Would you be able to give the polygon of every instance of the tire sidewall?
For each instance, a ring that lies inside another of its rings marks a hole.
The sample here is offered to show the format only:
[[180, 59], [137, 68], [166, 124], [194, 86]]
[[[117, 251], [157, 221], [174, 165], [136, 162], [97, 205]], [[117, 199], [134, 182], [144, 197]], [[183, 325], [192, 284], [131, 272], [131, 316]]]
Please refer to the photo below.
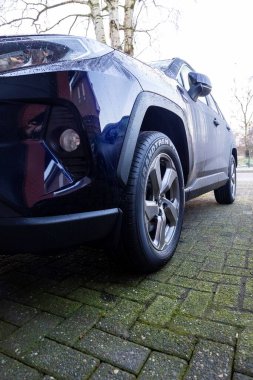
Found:
[[[184, 205], [185, 201], [184, 196], [184, 184], [181, 164], [176, 150], [170, 139], [161, 134], [152, 143], [143, 158], [140, 165], [140, 174], [136, 185], [137, 185], [134, 209], [136, 210], [136, 232], [138, 235], [139, 246], [140, 251], [145, 251], [148, 259], [152, 264], [154, 266], [160, 266], [162, 263], [167, 261], [173, 254], [176, 248], [180, 236], [183, 219]], [[176, 229], [171, 240], [164, 250], [160, 251], [156, 250], [150, 240], [145, 224], [144, 201], [146, 186], [150, 167], [156, 157], [162, 153], [167, 154], [172, 160], [177, 172], [180, 197], [178, 219]]]

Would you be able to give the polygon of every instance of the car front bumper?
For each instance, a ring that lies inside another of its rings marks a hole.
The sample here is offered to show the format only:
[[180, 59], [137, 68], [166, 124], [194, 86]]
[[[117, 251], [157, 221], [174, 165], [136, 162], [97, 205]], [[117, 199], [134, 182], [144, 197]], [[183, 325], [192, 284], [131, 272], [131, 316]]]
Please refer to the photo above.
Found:
[[103, 210], [71, 214], [67, 215], [40, 217], [10, 217], [0, 218], [0, 254], [6, 251], [23, 252], [41, 252], [44, 250], [50, 250], [61, 248], [65, 248], [81, 244], [82, 243], [102, 239], [111, 234], [117, 239], [117, 234], [120, 230], [122, 215], [121, 209], [116, 208]]

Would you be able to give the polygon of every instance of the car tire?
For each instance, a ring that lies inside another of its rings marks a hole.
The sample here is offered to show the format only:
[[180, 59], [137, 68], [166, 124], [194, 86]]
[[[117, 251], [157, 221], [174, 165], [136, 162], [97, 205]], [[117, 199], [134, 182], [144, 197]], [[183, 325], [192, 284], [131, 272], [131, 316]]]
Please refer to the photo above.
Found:
[[233, 155], [231, 155], [229, 167], [229, 175], [228, 173], [229, 178], [225, 185], [215, 190], [214, 191], [215, 198], [218, 203], [223, 204], [230, 204], [234, 202], [236, 194], [236, 164], [235, 159]]
[[156, 132], [144, 132], [139, 135], [129, 176], [126, 192], [126, 197], [122, 208], [123, 212], [122, 244], [124, 248], [124, 253], [133, 270], [144, 273], [155, 271], [164, 265], [173, 255], [179, 240], [183, 221], [184, 205], [185, 201], [184, 194], [184, 182], [181, 164], [179, 157], [174, 145], [166, 135]]

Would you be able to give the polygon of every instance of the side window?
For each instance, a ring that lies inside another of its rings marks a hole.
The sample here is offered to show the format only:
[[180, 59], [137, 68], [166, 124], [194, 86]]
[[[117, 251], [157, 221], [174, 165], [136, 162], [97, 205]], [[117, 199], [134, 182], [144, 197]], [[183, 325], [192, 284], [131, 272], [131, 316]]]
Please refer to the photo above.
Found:
[[180, 83], [183, 84], [184, 88], [188, 91], [190, 87], [189, 82], [188, 75], [192, 70], [189, 66], [185, 65], [183, 65], [177, 78]]
[[221, 117], [221, 118], [225, 120], [225, 118], [220, 109], [218, 105], [217, 104], [216, 102], [216, 106], [218, 110], [218, 112]]
[[206, 105], [208, 105], [207, 102], [207, 101], [206, 97], [198, 97], [198, 101], [200, 101]]
[[219, 114], [219, 112], [215, 102], [212, 96], [209, 94], [207, 97], [208, 104], [215, 112]]
[[184, 84], [181, 76], [180, 73], [177, 77], [177, 81], [179, 82], [182, 87], [184, 87]]

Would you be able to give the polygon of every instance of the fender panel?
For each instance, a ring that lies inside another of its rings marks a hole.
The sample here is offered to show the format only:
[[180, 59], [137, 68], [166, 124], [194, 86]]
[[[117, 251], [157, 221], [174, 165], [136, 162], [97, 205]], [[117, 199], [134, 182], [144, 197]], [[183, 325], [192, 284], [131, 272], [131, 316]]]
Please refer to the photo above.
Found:
[[[123, 185], [127, 184], [129, 174], [132, 162], [137, 141], [140, 131], [147, 109], [151, 106], [156, 106], [167, 110], [174, 113], [182, 119], [184, 125], [187, 125], [186, 119], [182, 109], [176, 104], [168, 99], [161, 96], [157, 94], [150, 92], [141, 92], [137, 97], [132, 110], [129, 121], [127, 129], [122, 147], [117, 169], [117, 176], [119, 180]], [[188, 131], [186, 130], [187, 139], [189, 140]]]

